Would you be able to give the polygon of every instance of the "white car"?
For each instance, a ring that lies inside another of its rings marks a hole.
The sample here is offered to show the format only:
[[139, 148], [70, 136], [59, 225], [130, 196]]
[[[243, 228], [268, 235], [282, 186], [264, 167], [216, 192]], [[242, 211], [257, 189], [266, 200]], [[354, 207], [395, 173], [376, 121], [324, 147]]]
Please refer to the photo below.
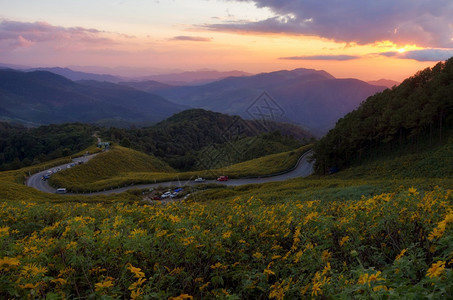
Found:
[[201, 177], [199, 177], [195, 179], [196, 184], [197, 183], [200, 183], [205, 182], [205, 179]]
[[172, 193], [170, 192], [166, 192], [160, 196], [162, 197], [160, 198], [164, 199], [170, 197], [171, 197]]

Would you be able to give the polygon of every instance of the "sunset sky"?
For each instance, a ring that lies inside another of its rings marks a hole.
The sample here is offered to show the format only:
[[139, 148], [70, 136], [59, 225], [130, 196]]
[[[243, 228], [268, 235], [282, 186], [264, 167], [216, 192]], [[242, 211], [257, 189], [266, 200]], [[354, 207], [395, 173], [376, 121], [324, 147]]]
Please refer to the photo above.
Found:
[[265, 0], [150, 0], [0, 0], [0, 63], [34, 66], [94, 66], [98, 68], [84, 69], [128, 75], [140, 75], [172, 72], [178, 70], [218, 69], [223, 71], [238, 70], [255, 73], [285, 69], [306, 68], [323, 69], [337, 77], [351, 77], [369, 80], [384, 78], [400, 81], [417, 71], [453, 56], [453, 0], [447, 0]]

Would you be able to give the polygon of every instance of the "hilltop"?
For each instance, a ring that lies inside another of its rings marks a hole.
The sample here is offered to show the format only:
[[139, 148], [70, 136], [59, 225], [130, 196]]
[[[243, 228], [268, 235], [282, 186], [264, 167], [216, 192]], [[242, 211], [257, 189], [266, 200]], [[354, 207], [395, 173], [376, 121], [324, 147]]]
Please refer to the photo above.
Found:
[[[200, 109], [190, 109], [174, 115], [169, 118], [150, 127], [134, 129], [125, 129], [111, 128], [106, 130], [103, 134], [104, 139], [113, 141], [120, 144], [146, 153], [155, 155], [164, 160], [176, 169], [187, 171], [197, 167], [197, 163], [207, 158], [207, 164], [212, 167], [219, 167], [217, 157], [221, 156], [231, 164], [270, 154], [287, 151], [297, 148], [313, 139], [312, 134], [292, 124], [280, 123], [270, 121], [262, 122], [245, 120], [237, 116], [232, 116]], [[266, 147], [257, 147], [255, 146], [266, 144]]]

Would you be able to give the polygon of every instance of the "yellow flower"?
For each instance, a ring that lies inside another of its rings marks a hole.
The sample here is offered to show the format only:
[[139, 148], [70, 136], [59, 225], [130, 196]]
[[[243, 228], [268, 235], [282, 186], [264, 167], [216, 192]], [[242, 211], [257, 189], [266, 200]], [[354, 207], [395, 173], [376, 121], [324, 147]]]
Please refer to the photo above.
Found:
[[95, 284], [95, 289], [96, 291], [100, 291], [107, 288], [114, 286], [113, 282], [110, 280], [105, 280], [107, 281], [100, 282]]
[[138, 235], [145, 235], [147, 234], [147, 230], [143, 229], [134, 229], [129, 236], [129, 238], [134, 238]]
[[255, 252], [252, 256], [257, 259], [259, 259], [263, 258], [263, 255], [259, 252]]
[[280, 283], [276, 283], [271, 286], [271, 290], [269, 296], [270, 299], [275, 298], [278, 300], [283, 300], [285, 295], [285, 292], [289, 290], [290, 285], [292, 281], [292, 279], [291, 277], [289, 281], [285, 286], [286, 280], [284, 280]]
[[170, 214], [168, 217], [173, 223], [178, 223], [182, 220], [177, 216], [174, 216]]
[[321, 289], [322, 283], [320, 282], [316, 282], [313, 284], [312, 291], [312, 296], [317, 296], [319, 292], [320, 296], [322, 294], [322, 290]]
[[131, 290], [135, 290], [145, 282], [146, 282], [147, 279], [145, 278], [138, 278], [138, 280], [132, 284], [130, 285], [128, 289]]
[[141, 288], [131, 291], [131, 299], [134, 300], [140, 297], [140, 296], [143, 292], [144, 291]]
[[369, 287], [371, 282], [375, 282], [385, 280], [385, 279], [378, 276], [382, 273], [379, 271], [378, 272], [374, 274], [370, 274], [366, 273], [359, 276], [359, 278], [357, 282], [357, 284], [368, 284]]
[[222, 235], [223, 239], [225, 239], [230, 238], [232, 234], [232, 233], [231, 229], [230, 231], [228, 231], [222, 234], [224, 235]]
[[51, 280], [51, 282], [56, 284], [57, 285], [63, 285], [67, 284], [67, 280], [66, 280], [62, 278], [59, 278]]
[[178, 300], [189, 299], [193, 299], [193, 296], [191, 296], [187, 294], [182, 294], [176, 297], [169, 297], [168, 300]]
[[339, 243], [340, 246], [342, 246], [351, 238], [348, 236], [344, 236]]
[[5, 236], [9, 236], [9, 231], [10, 227], [0, 227], [0, 238]]
[[20, 273], [21, 275], [22, 276], [26, 278], [33, 277], [37, 276], [41, 274], [45, 274], [48, 270], [47, 268], [38, 266], [37, 264], [33, 263], [32, 264], [28, 264], [24, 266]]
[[210, 285], [210, 282], [208, 282], [199, 287], [199, 290], [202, 291]]
[[418, 193], [416, 189], [417, 188], [412, 187], [407, 191], [409, 191], [409, 195], [417, 195]]
[[128, 269], [130, 271], [134, 274], [136, 278], [141, 278], [145, 276], [144, 272], [142, 272], [140, 268], [133, 267], [131, 264], [129, 264]]
[[75, 241], [71, 241], [71, 242], [67, 244], [65, 248], [69, 250], [70, 249], [74, 248], [74, 250], [77, 246], [77, 242]]
[[221, 264], [223, 263], [218, 262], [214, 265], [211, 265], [210, 268], [213, 269], [221, 269], [225, 270], [229, 267]]
[[265, 269], [263, 272], [264, 274], [269, 276], [270, 275], [275, 275], [275, 271], [274, 273], [273, 271], [269, 269]]
[[16, 258], [4, 257], [0, 259], [0, 270], [5, 270], [7, 271], [20, 265], [20, 261]]
[[322, 253], [321, 259], [323, 260], [321, 261], [329, 261], [327, 260], [331, 257], [331, 253], [327, 250], [324, 250]]
[[156, 232], [156, 237], [159, 237], [157, 238], [165, 236], [168, 232], [167, 230], [164, 230]]
[[431, 278], [440, 276], [443, 272], [445, 268], [445, 261], [438, 261], [437, 263], [433, 263], [431, 267], [431, 268], [428, 269], [426, 276], [430, 277]]
[[331, 270], [331, 266], [329, 262], [327, 262], [327, 264], [324, 268], [322, 274], [323, 275], [324, 275], [329, 271]]
[[396, 256], [395, 260], [397, 261], [402, 258], [407, 251], [407, 249], [403, 249], [400, 253], [400, 254]]
[[40, 284], [39, 282], [35, 284], [29, 283], [24, 284], [26, 285], [18, 285], [23, 289], [36, 289]]

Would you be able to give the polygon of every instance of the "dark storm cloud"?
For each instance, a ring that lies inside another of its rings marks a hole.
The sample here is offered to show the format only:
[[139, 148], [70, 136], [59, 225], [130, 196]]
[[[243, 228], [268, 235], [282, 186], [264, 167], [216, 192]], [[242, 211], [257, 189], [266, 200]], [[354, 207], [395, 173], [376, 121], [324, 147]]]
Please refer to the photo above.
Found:
[[435, 48], [453, 48], [453, 1], [449, 0], [345, 0], [341, 1], [335, 0], [231, 0], [229, 1], [254, 2], [258, 8], [269, 8], [276, 16], [265, 20], [257, 21], [247, 21], [208, 25], [212, 30], [244, 32], [297, 34], [317, 36], [341, 42], [364, 44], [369, 44], [381, 41], [391, 41], [399, 45], [414, 44], [421, 46]]

